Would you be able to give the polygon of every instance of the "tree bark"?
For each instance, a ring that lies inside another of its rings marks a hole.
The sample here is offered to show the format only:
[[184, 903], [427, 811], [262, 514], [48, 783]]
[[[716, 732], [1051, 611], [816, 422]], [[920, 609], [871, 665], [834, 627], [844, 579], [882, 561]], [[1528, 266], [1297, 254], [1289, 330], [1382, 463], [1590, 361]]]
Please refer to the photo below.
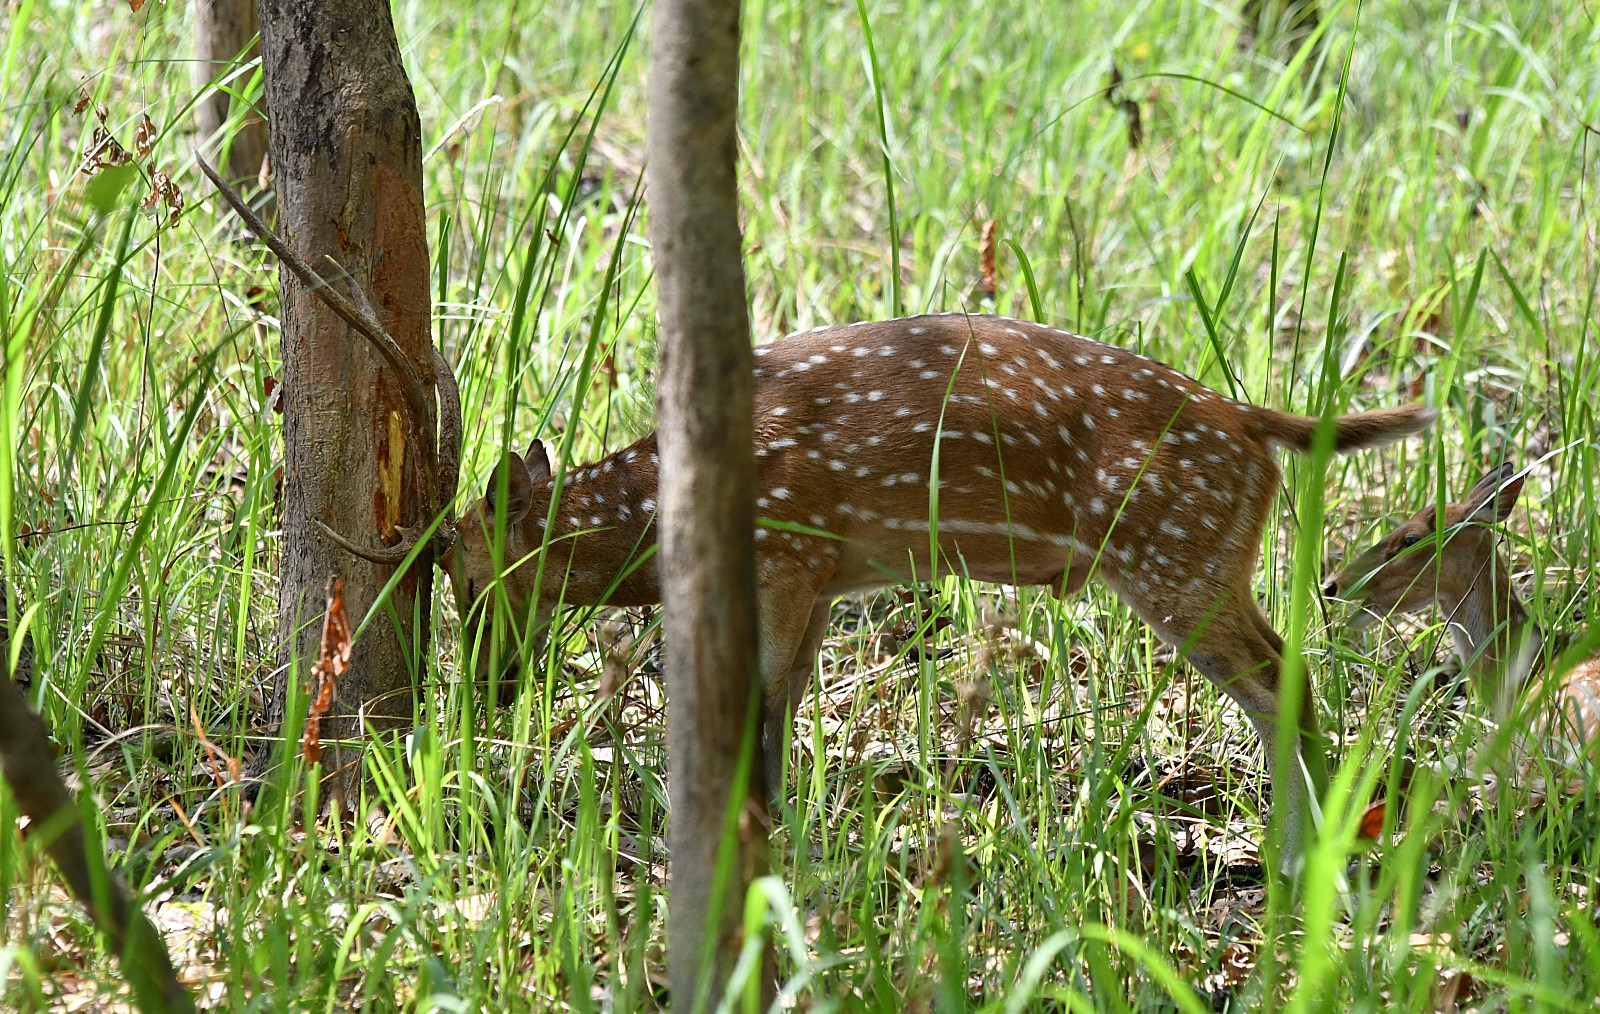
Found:
[[[255, 59], [259, 48], [253, 43], [259, 27], [255, 0], [196, 0], [191, 4], [195, 53], [194, 78], [196, 89], [206, 90], [195, 106], [196, 121], [204, 150], [214, 163], [226, 147], [227, 159], [219, 164], [224, 178], [235, 185], [257, 181], [268, 146], [267, 122], [250, 110], [230, 139], [219, 134], [230, 117], [234, 99], [225, 89], [212, 87], [214, 82], [239, 64]], [[241, 75], [226, 88], [240, 91], [249, 75]]]
[[[401, 58], [387, 0], [260, 0], [261, 45], [280, 224], [290, 247], [339, 287], [356, 286], [420, 377], [432, 377], [429, 267], [422, 196], [420, 120]], [[393, 573], [393, 567], [355, 558], [329, 540], [312, 523], [318, 520], [354, 543], [391, 546], [403, 541], [400, 527], [423, 526], [430, 498], [425, 463], [434, 450], [432, 426], [408, 410], [401, 377], [286, 267], [280, 267], [285, 455], [279, 637], [285, 659], [299, 664], [281, 669], [272, 694], [276, 718], [283, 719], [290, 678], [305, 679], [318, 652], [323, 590], [331, 574], [343, 576], [346, 608], [358, 624]], [[432, 580], [431, 554], [426, 551], [393, 591], [385, 610], [357, 640], [349, 669], [338, 683], [332, 721], [323, 720], [324, 738], [359, 735], [355, 710], [377, 731], [409, 724], [427, 650]], [[354, 774], [350, 758], [335, 754], [339, 788]]]
[[661, 345], [658, 393], [660, 473], [660, 562], [669, 703], [670, 853], [669, 975], [675, 1011], [712, 1009], [737, 957], [745, 887], [767, 869], [767, 815], [759, 761], [756, 598], [754, 559], [754, 488], [752, 358], [736, 194], [739, 0], [660, 0], [655, 9], [649, 101], [649, 229], [658, 284]]

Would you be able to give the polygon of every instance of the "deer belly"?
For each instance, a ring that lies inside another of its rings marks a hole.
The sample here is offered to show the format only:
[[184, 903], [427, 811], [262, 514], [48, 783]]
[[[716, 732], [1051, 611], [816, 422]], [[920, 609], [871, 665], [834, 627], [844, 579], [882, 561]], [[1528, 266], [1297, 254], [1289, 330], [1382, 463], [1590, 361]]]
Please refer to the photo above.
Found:
[[958, 575], [981, 581], [1013, 585], [1059, 585], [1078, 554], [1075, 540], [1069, 537], [1045, 533], [1019, 525], [965, 522], [959, 518], [942, 518], [938, 524], [938, 552], [936, 562], [930, 555], [929, 526], [919, 521], [908, 533], [904, 526], [898, 531], [870, 526], [851, 532], [842, 541], [837, 563], [825, 590], [833, 596], [899, 584], [924, 582], [939, 577]]

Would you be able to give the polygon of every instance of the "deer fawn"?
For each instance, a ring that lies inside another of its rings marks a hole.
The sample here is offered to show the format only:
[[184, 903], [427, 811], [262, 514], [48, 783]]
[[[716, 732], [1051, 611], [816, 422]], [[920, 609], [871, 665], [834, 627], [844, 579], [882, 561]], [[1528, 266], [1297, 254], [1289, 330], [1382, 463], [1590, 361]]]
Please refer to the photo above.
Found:
[[[1156, 361], [1046, 326], [1005, 318], [945, 314], [813, 329], [755, 348], [757, 516], [780, 524], [757, 529], [765, 764], [770, 788], [778, 788], [787, 723], [810, 678], [834, 597], [954, 573], [985, 581], [1051, 586], [1066, 596], [1097, 575], [1167, 642], [1186, 647], [1188, 660], [1241, 706], [1269, 745], [1277, 715], [1281, 641], [1257, 607], [1251, 584], [1261, 537], [1279, 482], [1272, 446], [1307, 451], [1318, 420], [1235, 402]], [[629, 567], [653, 541], [657, 461], [654, 435], [568, 474], [553, 512], [551, 463], [538, 441], [525, 459], [508, 452], [503, 572], [493, 564], [494, 488], [459, 519], [459, 542], [446, 559], [480, 678], [487, 678], [488, 653], [479, 631], [495, 581], [520, 622], [537, 600], [536, 628], [556, 603], [642, 605], [658, 601], [657, 574], [650, 559]], [[1413, 405], [1336, 419], [1337, 451], [1377, 446], [1419, 431], [1432, 421], [1435, 410]], [[1304, 778], [1279, 787], [1295, 820], [1304, 812]], [[1299, 717], [1306, 746], [1320, 743], [1309, 693]], [[1322, 771], [1319, 745], [1311, 769]]]
[[[1363, 629], [1392, 613], [1414, 613], [1437, 604], [1442, 611], [1453, 648], [1470, 679], [1486, 693], [1496, 719], [1506, 719], [1541, 653], [1543, 632], [1529, 617], [1512, 585], [1510, 564], [1498, 547], [1492, 525], [1509, 517], [1525, 481], [1508, 463], [1482, 477], [1459, 502], [1445, 505], [1441, 519], [1433, 506], [1420, 511], [1333, 576], [1324, 588], [1329, 597], [1342, 597], [1359, 605], [1353, 629]], [[1558, 715], [1542, 717], [1513, 743], [1520, 754], [1539, 741], [1556, 747], [1568, 763], [1593, 745], [1600, 732], [1600, 657], [1591, 657], [1567, 673], [1555, 693]], [[1480, 768], [1475, 751], [1466, 765], [1473, 772]], [[1534, 784], [1535, 795], [1543, 795], [1544, 786]]]

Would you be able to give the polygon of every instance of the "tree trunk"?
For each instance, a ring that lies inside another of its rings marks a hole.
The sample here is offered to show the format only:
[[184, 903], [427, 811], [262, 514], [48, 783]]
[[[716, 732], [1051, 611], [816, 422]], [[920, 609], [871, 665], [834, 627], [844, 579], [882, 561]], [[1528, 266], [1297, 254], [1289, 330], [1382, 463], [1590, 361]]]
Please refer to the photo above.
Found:
[[224, 178], [235, 185], [257, 180], [268, 145], [267, 122], [252, 111], [246, 112], [243, 121], [229, 139], [219, 133], [229, 120], [233, 99], [228, 90], [241, 91], [250, 75], [238, 75], [224, 88], [212, 88], [213, 83], [236, 67], [255, 58], [259, 49], [253, 44], [259, 28], [255, 0], [193, 0], [192, 11], [195, 55], [194, 78], [196, 89], [209, 89], [195, 104], [195, 115], [203, 149], [215, 163], [225, 148], [228, 158], [218, 164]]
[[[420, 377], [431, 377], [430, 282], [422, 193], [420, 121], [402, 63], [387, 0], [259, 0], [263, 63], [280, 225], [290, 246], [338, 288], [359, 287]], [[424, 471], [435, 440], [430, 426], [408, 410], [401, 377], [386, 367], [369, 342], [338, 318], [286, 268], [280, 268], [285, 458], [279, 636], [286, 660], [297, 659], [297, 667], [281, 670], [274, 687], [275, 717], [282, 719], [290, 678], [305, 680], [317, 655], [324, 589], [331, 574], [343, 576], [345, 602], [352, 621], [359, 624], [394, 569], [357, 558], [334, 545], [313, 524], [318, 520], [355, 544], [392, 546], [402, 541], [400, 526], [423, 526], [430, 497]], [[426, 550], [355, 645], [350, 667], [339, 682], [333, 715], [346, 717], [322, 724], [324, 738], [357, 736], [355, 709], [378, 731], [410, 724], [428, 638], [432, 578], [431, 555]], [[341, 787], [355, 773], [349, 757], [334, 755]]]
[[739, 28], [739, 0], [660, 0], [655, 9], [649, 104], [649, 228], [658, 283], [661, 344], [658, 394], [660, 473], [660, 572], [666, 638], [669, 721], [671, 895], [669, 925], [669, 974], [675, 1011], [712, 1009], [740, 950], [739, 927], [746, 885], [767, 870], [766, 809], [759, 759], [756, 601], [753, 539], [754, 489], [752, 359], [736, 195], [736, 132]]

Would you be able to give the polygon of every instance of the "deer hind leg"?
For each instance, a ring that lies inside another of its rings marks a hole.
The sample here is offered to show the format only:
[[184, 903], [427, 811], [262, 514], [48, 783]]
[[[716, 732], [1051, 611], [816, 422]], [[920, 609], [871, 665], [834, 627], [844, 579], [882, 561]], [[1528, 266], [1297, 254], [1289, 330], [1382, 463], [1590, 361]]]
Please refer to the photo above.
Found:
[[784, 737], [792, 722], [793, 709], [809, 683], [829, 615], [829, 600], [820, 594], [828, 574], [784, 564], [792, 561], [763, 561], [760, 570], [760, 651], [763, 700], [761, 716], [763, 766], [769, 798], [780, 798], [783, 788]]
[[[1329, 785], [1329, 776], [1327, 766], [1330, 744], [1321, 731], [1309, 681], [1302, 693], [1300, 712], [1300, 742], [1302, 757], [1314, 789], [1319, 797], [1325, 795]], [[1241, 607], [1276, 656], [1281, 660], [1284, 649], [1283, 639], [1272, 627], [1256, 603], [1247, 585], [1243, 585], [1239, 592]]]
[[1136, 612], [1167, 640], [1184, 648], [1186, 660], [1240, 706], [1261, 738], [1271, 775], [1277, 805], [1284, 806], [1282, 867], [1289, 870], [1298, 854], [1308, 812], [1306, 779], [1301, 772], [1302, 763], [1320, 785], [1325, 778], [1325, 755], [1316, 726], [1314, 703], [1309, 693], [1303, 694], [1289, 771], [1275, 771], [1282, 641], [1260, 613], [1247, 586], [1230, 589], [1213, 589], [1212, 594], [1185, 595], [1182, 603], [1139, 601], [1137, 596], [1129, 599]]
[[823, 596], [816, 599], [810, 610], [806, 625], [785, 672], [780, 659], [775, 657], [773, 661], [779, 668], [771, 671], [764, 669], [763, 752], [764, 769], [770, 794], [775, 797], [786, 787], [783, 776], [785, 734], [792, 728], [795, 709], [804, 696], [812, 680], [821, 643], [828, 627], [830, 615], [830, 598]]

